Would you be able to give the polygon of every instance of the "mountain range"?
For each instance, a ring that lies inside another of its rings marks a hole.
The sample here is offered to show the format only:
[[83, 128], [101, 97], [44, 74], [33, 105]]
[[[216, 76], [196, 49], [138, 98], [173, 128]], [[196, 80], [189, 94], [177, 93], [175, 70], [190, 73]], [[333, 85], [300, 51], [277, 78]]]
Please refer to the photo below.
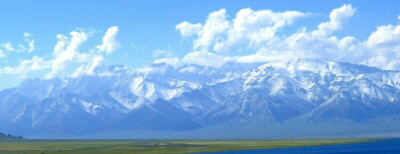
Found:
[[0, 91], [0, 132], [4, 132], [34, 138], [205, 138], [282, 138], [380, 136], [400, 134], [400, 71], [382, 70], [378, 68], [348, 63], [306, 59], [260, 63], [227, 63], [218, 68], [193, 64], [176, 67], [163, 63], [154, 63], [139, 69], [130, 69], [123, 65], [103, 66], [95, 69], [95, 73], [91, 74], [48, 79], [28, 79], [16, 87]]

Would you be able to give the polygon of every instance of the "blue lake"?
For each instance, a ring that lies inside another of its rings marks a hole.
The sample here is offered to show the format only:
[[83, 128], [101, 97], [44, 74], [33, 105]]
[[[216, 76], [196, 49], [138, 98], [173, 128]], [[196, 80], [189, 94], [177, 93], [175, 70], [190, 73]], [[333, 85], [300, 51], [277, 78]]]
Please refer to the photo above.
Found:
[[273, 149], [251, 150], [231, 151], [223, 152], [219, 152], [207, 153], [210, 154], [241, 154], [248, 153], [252, 154], [265, 153], [277, 153], [281, 154], [304, 153], [400, 153], [400, 139], [388, 139], [384, 140], [369, 142], [362, 143], [346, 144], [335, 145], [321, 146], [300, 147], [290, 148], [281, 148]]

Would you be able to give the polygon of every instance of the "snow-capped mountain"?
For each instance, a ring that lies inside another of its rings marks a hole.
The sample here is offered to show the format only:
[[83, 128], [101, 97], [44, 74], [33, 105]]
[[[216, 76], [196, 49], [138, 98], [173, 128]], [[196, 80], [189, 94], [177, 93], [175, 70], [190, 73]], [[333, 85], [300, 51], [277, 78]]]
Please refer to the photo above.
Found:
[[[132, 70], [122, 66], [110, 66], [100, 67], [95, 70], [95, 75], [84, 75], [59, 79], [31, 79], [27, 80], [17, 87], [0, 91], [0, 131], [27, 136], [49, 136], [88, 135], [119, 131], [129, 132], [148, 131], [164, 134], [171, 131], [178, 133], [196, 132], [200, 136], [211, 132], [222, 133], [233, 133], [223, 129], [234, 130], [243, 134], [254, 131], [247, 131], [251, 127], [266, 134], [272, 131], [288, 129], [308, 129], [309, 134], [324, 135], [341, 132], [345, 134], [352, 132], [347, 130], [356, 126], [365, 127], [372, 125], [377, 126], [392, 126], [367, 128], [372, 131], [363, 133], [395, 133], [400, 132], [399, 127], [394, 126], [396, 122], [400, 122], [400, 71], [390, 71], [356, 64], [304, 59], [298, 60], [262, 63], [228, 63], [218, 68], [196, 65], [187, 65], [176, 68], [164, 63], [151, 64], [140, 69]], [[341, 130], [329, 131], [323, 133], [311, 129], [330, 130], [333, 124], [341, 125]]]

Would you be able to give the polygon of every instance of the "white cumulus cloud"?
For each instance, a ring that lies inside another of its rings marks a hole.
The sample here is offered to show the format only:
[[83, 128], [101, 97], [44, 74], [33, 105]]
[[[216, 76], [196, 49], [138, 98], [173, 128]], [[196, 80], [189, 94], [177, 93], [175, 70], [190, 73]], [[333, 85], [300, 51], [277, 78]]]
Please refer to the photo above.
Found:
[[112, 53], [114, 51], [119, 47], [119, 43], [116, 38], [116, 37], [118, 33], [118, 26], [114, 26], [109, 28], [103, 38], [103, 44], [98, 46], [97, 47], [100, 53], [101, 52], [106, 52], [108, 54]]
[[30, 53], [34, 51], [35, 47], [34, 45], [35, 41], [35, 40], [32, 39], [33, 35], [29, 33], [25, 32], [24, 35], [25, 40], [28, 44], [28, 50], [26, 50]]
[[79, 52], [79, 48], [81, 44], [85, 42], [88, 38], [87, 34], [83, 31], [77, 32], [78, 31], [73, 31], [71, 32], [70, 33], [71, 37], [70, 39], [66, 36], [59, 34], [57, 35], [58, 41], [54, 49], [53, 55], [54, 57], [55, 58], [51, 60], [52, 67], [52, 71], [48, 74], [47, 73], [47, 78], [51, 78], [55, 76], [61, 71], [63, 71], [68, 64], [72, 62], [81, 62], [87, 60], [87, 59], [89, 55], [87, 54], [82, 54]]
[[34, 56], [32, 59], [26, 60], [21, 61], [18, 66], [14, 67], [11, 67], [7, 66], [3, 68], [0, 69], [0, 74], [4, 73], [5, 74], [13, 74], [25, 77], [26, 73], [29, 72], [38, 70], [42, 70], [50, 67], [50, 63], [47, 61], [46, 61], [40, 57]]
[[314, 31], [313, 34], [314, 35], [320, 35], [324, 36], [332, 34], [332, 32], [336, 31], [341, 29], [344, 22], [349, 18], [354, 15], [354, 14], [356, 10], [349, 4], [342, 5], [344, 6], [332, 10], [329, 16], [330, 17], [330, 21], [322, 23], [318, 25], [318, 30]]
[[[218, 33], [213, 33], [213, 39], [209, 39], [207, 46], [214, 45], [213, 50], [208, 50], [209, 52], [189, 52], [182, 60], [188, 63], [192, 60], [196, 63], [208, 65], [220, 65], [228, 60], [235, 60], [241, 62], [262, 62], [278, 60], [285, 60], [301, 58], [318, 58], [342, 61], [354, 61], [361, 62], [360, 58], [364, 56], [364, 52], [358, 52], [363, 48], [360, 42], [354, 36], [346, 36], [341, 38], [334, 35], [334, 32], [342, 29], [345, 22], [355, 13], [356, 9], [349, 4], [344, 4], [343, 6], [333, 9], [330, 13], [328, 21], [320, 23], [317, 29], [309, 31], [304, 27], [291, 34], [279, 35], [279, 32], [286, 26], [292, 25], [296, 20], [310, 15], [312, 13], [305, 13], [297, 11], [293, 11], [275, 12], [271, 10], [261, 10], [255, 11], [248, 8], [240, 10], [231, 21], [226, 19], [225, 9], [221, 14], [223, 21], [229, 25], [223, 30], [217, 28]], [[228, 51], [237, 49], [255, 52], [239, 57], [233, 57], [218, 55], [217, 53], [223, 51]], [[200, 34], [194, 41], [194, 49], [196, 49], [196, 43], [203, 38]], [[210, 59], [223, 59], [214, 64]], [[209, 22], [210, 15], [216, 12], [211, 12], [205, 23]], [[207, 59], [205, 55], [211, 57]], [[208, 48], [202, 50], [207, 51]]]
[[175, 67], [179, 66], [180, 62], [180, 59], [177, 57], [170, 57], [166, 58], [163, 58], [157, 59], [152, 63], [165, 63]]
[[176, 26], [175, 28], [179, 31], [181, 36], [186, 37], [188, 37], [194, 35], [198, 35], [200, 32], [202, 28], [202, 25], [200, 23], [196, 24], [193, 24], [186, 21], [183, 22], [177, 25]]
[[195, 24], [185, 21], [177, 25], [176, 24], [176, 29], [180, 31], [181, 36], [186, 37], [194, 35], [198, 37], [194, 41], [194, 49], [206, 51], [212, 46], [215, 51], [226, 51], [238, 45], [243, 45], [243, 42], [248, 42], [252, 46], [256, 46], [274, 38], [277, 31], [281, 28], [292, 24], [299, 18], [309, 15], [309, 13], [304, 13], [296, 11], [275, 12], [270, 10], [264, 10], [254, 11], [248, 8], [242, 9], [237, 13], [235, 18], [230, 22], [227, 18], [228, 16], [224, 8], [209, 14], [204, 24], [199, 23]]
[[174, 52], [173, 52], [169, 50], [157, 49], [153, 51], [153, 56], [159, 59], [154, 60], [153, 63], [166, 63], [171, 65], [175, 67], [177, 67], [180, 63], [180, 59], [176, 56]]
[[[46, 74], [46, 78], [52, 78], [60, 74], [65, 75], [65, 71], [68, 67], [74, 69], [75, 65], [80, 65], [71, 76], [77, 76], [81, 74], [93, 74], [95, 68], [100, 65], [104, 58], [104, 53], [109, 54], [113, 52], [116, 48], [118, 43], [117, 44], [116, 36], [118, 29], [117, 27], [111, 27], [106, 33], [103, 38], [103, 44], [99, 46], [96, 46], [96, 49], [102, 49], [98, 52], [91, 50], [87, 52], [81, 52], [80, 49], [81, 45], [89, 39], [88, 33], [83, 30], [72, 31], [68, 34], [71, 36], [67, 36], [60, 34], [56, 35], [58, 41], [55, 46], [51, 58], [47, 60], [41, 57], [35, 56], [31, 59], [23, 60], [18, 64], [20, 65], [14, 67], [8, 66], [0, 68], [0, 74], [15, 74], [20, 76], [24, 76], [28, 73], [33, 71], [44, 70], [49, 70], [49, 74]], [[28, 33], [23, 34], [27, 40], [33, 36]], [[32, 45], [29, 45], [28, 52], [33, 51], [34, 47], [32, 41]], [[0, 57], [2, 52], [0, 49]]]
[[368, 39], [364, 43], [364, 49], [369, 52], [365, 53], [371, 56], [362, 63], [369, 65], [379, 67], [385, 69], [400, 69], [400, 25], [394, 25], [388, 24], [390, 25], [378, 26], [376, 31], [372, 32]]
[[195, 24], [185, 21], [177, 25], [176, 24], [176, 29], [180, 31], [180, 34], [184, 37], [193, 36], [191, 35], [196, 35], [197, 37], [193, 44], [195, 51], [196, 49], [203, 50], [207, 50], [209, 46], [213, 44], [214, 41], [217, 41], [221, 38], [217, 37], [222, 33], [225, 33], [228, 28], [229, 28], [230, 24], [228, 20], [226, 19], [227, 17], [226, 10], [224, 9], [220, 9], [220, 10], [213, 12], [211, 12], [208, 16], [206, 21], [204, 25], [203, 25], [199, 23]]
[[257, 46], [277, 37], [275, 34], [281, 28], [293, 24], [296, 19], [307, 16], [310, 13], [304, 13], [296, 11], [276, 12], [269, 10], [264, 10], [254, 11], [248, 8], [246, 9], [242, 9], [237, 13], [235, 18], [234, 18], [230, 27], [227, 31], [226, 39], [220, 41], [215, 43], [214, 50], [217, 51], [228, 51], [233, 47], [237, 45], [243, 45], [243, 42], [248, 42], [250, 47], [253, 46]]
[[7, 51], [14, 51], [14, 48], [13, 48], [11, 43], [9, 42], [5, 42], [7, 43], [3, 43], [0, 45], [1, 47], [2, 48]]

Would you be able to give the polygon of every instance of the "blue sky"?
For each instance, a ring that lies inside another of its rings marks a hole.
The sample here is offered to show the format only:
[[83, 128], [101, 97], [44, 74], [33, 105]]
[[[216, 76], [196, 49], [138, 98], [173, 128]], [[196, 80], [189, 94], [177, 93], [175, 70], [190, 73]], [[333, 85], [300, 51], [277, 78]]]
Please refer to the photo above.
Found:
[[[0, 1], [0, 17], [4, 21], [0, 23], [0, 58], [0, 89], [16, 86], [25, 79], [34, 77], [45, 78], [70, 76], [74, 74], [94, 74], [89, 69], [93, 66], [120, 64], [126, 65], [130, 68], [139, 68], [149, 63], [164, 61], [178, 66], [189, 63], [210, 65], [218, 67], [222, 63], [214, 63], [228, 61], [255, 62], [276, 60], [280, 57], [303, 58], [319, 58], [336, 61], [345, 61], [379, 67], [383, 69], [399, 69], [400, 64], [396, 59], [400, 58], [400, 25], [400, 1], [282, 1], [233, 1], [229, 0], [209, 1], [93, 1], [35, 1]], [[71, 31], [82, 33], [86, 39], [78, 44], [78, 48], [60, 50], [60, 52], [74, 52], [75, 56], [70, 59], [56, 63], [55, 45], [61, 41], [56, 37], [59, 33], [65, 37], [64, 43], [71, 42]], [[217, 18], [223, 17], [227, 25], [218, 32], [217, 27], [204, 28], [207, 22], [222, 25], [221, 21], [211, 21], [211, 15], [214, 11]], [[242, 22], [245, 31], [235, 30], [235, 20], [241, 10], [245, 18], [253, 21]], [[297, 11], [288, 13], [275, 21], [268, 21], [285, 11]], [[317, 30], [322, 23], [327, 23], [328, 31]], [[329, 15], [337, 9], [338, 18], [331, 19]], [[188, 23], [179, 28], [176, 26], [185, 21]], [[111, 40], [103, 40], [108, 32]], [[283, 25], [279, 25], [281, 20], [288, 20]], [[293, 42], [293, 38], [305, 37]], [[96, 58], [100, 59], [98, 64], [94, 62]], [[288, 43], [293, 45], [288, 49]], [[381, 26], [381, 31], [376, 29]], [[262, 57], [258, 59], [253, 57]]]

